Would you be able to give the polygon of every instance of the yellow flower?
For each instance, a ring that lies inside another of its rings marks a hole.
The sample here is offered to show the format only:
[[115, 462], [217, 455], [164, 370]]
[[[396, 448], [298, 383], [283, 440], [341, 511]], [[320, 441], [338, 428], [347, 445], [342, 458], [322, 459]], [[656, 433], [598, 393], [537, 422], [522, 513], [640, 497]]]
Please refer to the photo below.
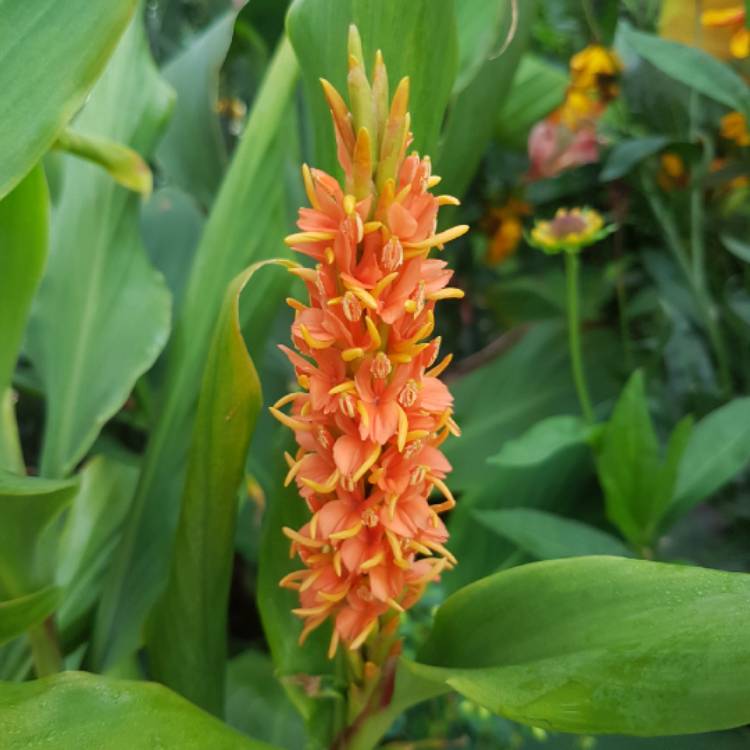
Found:
[[[737, 10], [742, 8], [737, 0], [664, 0], [659, 26], [660, 35], [664, 38], [700, 48], [720, 59], [742, 56], [733, 53], [743, 51], [738, 47], [744, 34], [739, 34], [735, 42], [734, 36], [742, 30], [742, 22], [725, 25], [728, 18], [736, 18]], [[695, 26], [700, 17], [704, 27], [697, 31]], [[714, 21], [723, 21], [719, 26]]]
[[729, 49], [733, 58], [742, 59], [750, 56], [750, 32], [745, 25], [746, 12], [744, 4], [736, 4], [726, 8], [706, 10], [701, 14], [701, 24], [707, 28], [726, 28], [731, 30], [732, 34], [729, 44]]
[[512, 197], [505, 205], [492, 209], [487, 218], [486, 224], [492, 236], [488, 245], [486, 256], [486, 262], [491, 265], [498, 265], [514, 254], [523, 236], [522, 216], [530, 214], [530, 205]]
[[667, 192], [686, 187], [689, 180], [688, 173], [683, 159], [677, 154], [670, 152], [665, 152], [660, 157], [660, 168], [656, 176], [657, 182], [661, 189]]
[[722, 117], [721, 122], [721, 134], [724, 139], [731, 141], [742, 147], [750, 146], [750, 132], [748, 128], [747, 120], [744, 115], [738, 112], [731, 112]]
[[570, 210], [559, 208], [553, 220], [537, 220], [529, 238], [531, 244], [549, 254], [555, 254], [563, 251], [568, 252], [576, 252], [599, 241], [614, 230], [614, 225], [606, 225], [602, 216], [595, 210], [588, 208], [574, 208]]
[[603, 111], [603, 104], [596, 95], [575, 87], [569, 87], [564, 102], [558, 109], [559, 120], [571, 130], [576, 130], [581, 123], [595, 121]]
[[586, 91], [596, 90], [604, 102], [610, 101], [617, 96], [618, 90], [617, 79], [622, 70], [622, 64], [615, 52], [601, 45], [590, 45], [572, 57], [570, 61], [570, 68], [572, 87]]

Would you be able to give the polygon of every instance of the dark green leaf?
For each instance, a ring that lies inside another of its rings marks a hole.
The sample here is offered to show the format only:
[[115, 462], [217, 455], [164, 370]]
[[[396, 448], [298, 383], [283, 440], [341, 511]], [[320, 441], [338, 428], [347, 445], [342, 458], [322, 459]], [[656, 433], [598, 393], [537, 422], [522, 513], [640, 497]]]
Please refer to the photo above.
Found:
[[555, 454], [572, 446], [584, 444], [590, 439], [592, 429], [580, 417], [565, 415], [546, 418], [537, 423], [518, 438], [505, 443], [498, 454], [488, 459], [490, 463], [504, 466], [517, 467], [529, 466], [542, 463]]
[[136, 0], [103, 0], [92, 5], [88, 0], [45, 1], [32, 3], [0, 0], [0, 88], [2, 92], [0, 144], [0, 199], [40, 160], [62, 129], [82, 105], [87, 93], [105, 66], [136, 5]]
[[[512, 3], [507, 0], [495, 0], [491, 2], [472, 0], [459, 3], [459, 25], [462, 40], [466, 35], [467, 24], [461, 25], [462, 18], [469, 12], [480, 25], [476, 32], [489, 34], [490, 43], [489, 48], [479, 42], [472, 44], [469, 38], [462, 47], [462, 54], [466, 45], [471, 46], [471, 55], [480, 55], [477, 63], [457, 86], [458, 91], [451, 101], [443, 132], [437, 163], [437, 171], [444, 179], [445, 189], [449, 194], [463, 195], [472, 179], [493, 134], [497, 115], [503, 105], [510, 90], [519, 61], [527, 45], [536, 10], [536, 0], [526, 0], [518, 5], [518, 20], [514, 25]], [[514, 35], [507, 48], [500, 54], [509, 33]], [[495, 17], [482, 26], [484, 18], [489, 11]], [[485, 11], [478, 11], [484, 5]]]
[[474, 514], [478, 521], [501, 536], [508, 539], [534, 558], [542, 560], [592, 555], [632, 556], [625, 545], [614, 536], [584, 523], [532, 508], [512, 508], [514, 509], [476, 511]]
[[82, 673], [68, 672], [37, 681], [17, 684], [0, 683], [0, 727], [8, 750], [44, 747], [48, 750], [105, 750], [152, 750], [272, 750], [271, 746], [247, 739], [160, 685], [125, 681]]
[[671, 515], [682, 515], [703, 500], [709, 497], [729, 481], [750, 462], [750, 398], [738, 398], [711, 413], [697, 424], [688, 443], [680, 464], [676, 490]]
[[[87, 451], [105, 422], [124, 404], [137, 378], [153, 363], [167, 339], [170, 315], [169, 296], [162, 278], [149, 265], [138, 231], [139, 197], [114, 183], [110, 176], [91, 163], [66, 156], [62, 194], [54, 219], [50, 262], [41, 286], [30, 332], [29, 352], [44, 384], [47, 401], [47, 416], [42, 457], [42, 473], [48, 476], [66, 476]], [[128, 29], [75, 125], [81, 132], [113, 139], [147, 155], [152, 149], [170, 111], [172, 95], [154, 68], [139, 17]]]
[[510, 91], [496, 121], [496, 137], [503, 143], [520, 150], [526, 150], [528, 135], [532, 127], [562, 103], [569, 81], [568, 76], [564, 70], [551, 64], [540, 58], [527, 54], [522, 59]]
[[412, 665], [413, 670], [429, 679], [441, 679], [464, 695], [513, 720], [557, 730], [584, 733], [614, 733], [652, 736], [710, 731], [746, 724], [750, 719], [750, 636], [746, 627], [750, 609], [750, 575], [607, 557], [585, 557], [531, 564], [497, 574], [472, 584], [450, 597], [437, 612], [434, 628], [418, 660], [432, 666]]
[[206, 362], [194, 429], [170, 578], [165, 592], [154, 611], [148, 640], [150, 664], [157, 678], [198, 705], [216, 714], [221, 714], [224, 703], [224, 673], [227, 655], [227, 606], [232, 567], [237, 508], [237, 492], [244, 474], [245, 459], [262, 401], [260, 381], [242, 336], [239, 317], [240, 294], [257, 270], [273, 260], [253, 265], [233, 280], [227, 291]]
[[722, 242], [728, 251], [741, 260], [747, 263], [750, 263], [750, 244], [746, 241], [727, 234], [722, 234], [721, 237]]
[[[169, 556], [179, 513], [179, 501], [201, 377], [223, 296], [232, 278], [251, 262], [278, 255], [284, 246], [274, 244], [266, 234], [269, 225], [276, 227], [277, 205], [283, 198], [283, 167], [289, 136], [282, 125], [297, 78], [297, 67], [291, 47], [284, 39], [272, 61], [245, 130], [197, 248], [176, 328], [168, 353], [168, 369], [162, 395], [159, 420], [150, 439], [140, 483], [122, 540], [115, 554], [95, 623], [91, 661], [100, 668], [113, 664], [137, 644], [142, 623], [160, 590], [169, 562]], [[255, 320], [262, 310], [278, 305], [278, 298], [260, 297], [249, 300], [243, 312]]]
[[622, 38], [635, 52], [672, 78], [694, 89], [702, 94], [735, 110], [743, 111], [750, 116], [750, 89], [743, 79], [728, 66], [711, 55], [699, 49], [668, 40], [649, 34], [636, 31], [624, 24], [622, 30]]
[[217, 114], [219, 72], [231, 42], [237, 12], [228, 12], [218, 19], [164, 66], [161, 72], [178, 93], [174, 115], [156, 152], [157, 157], [170, 181], [198, 199], [204, 207], [210, 206], [221, 181], [228, 160]]
[[355, 22], [361, 34], [368, 71], [377, 49], [382, 50], [392, 90], [403, 76], [410, 76], [410, 98], [411, 126], [415, 137], [414, 148], [424, 154], [434, 153], [445, 109], [457, 69], [458, 45], [453, 3], [448, 0], [410, 0], [409, 4], [396, 0], [382, 0], [376, 3], [365, 0], [295, 0], [288, 13], [287, 29], [299, 60], [314, 121], [316, 140], [316, 166], [333, 173], [336, 168], [334, 140], [330, 115], [320, 88], [319, 77], [327, 78], [344, 96], [346, 91], [348, 25]]
[[669, 143], [669, 139], [663, 136], [649, 136], [625, 141], [616, 144], [609, 153], [600, 174], [600, 181], [605, 182], [614, 180], [625, 176], [644, 159], [660, 151]]
[[227, 673], [226, 706], [227, 723], [245, 734], [289, 750], [297, 750], [305, 746], [305, 732], [303, 723], [276, 676], [271, 659], [259, 651], [247, 650], [229, 662]]

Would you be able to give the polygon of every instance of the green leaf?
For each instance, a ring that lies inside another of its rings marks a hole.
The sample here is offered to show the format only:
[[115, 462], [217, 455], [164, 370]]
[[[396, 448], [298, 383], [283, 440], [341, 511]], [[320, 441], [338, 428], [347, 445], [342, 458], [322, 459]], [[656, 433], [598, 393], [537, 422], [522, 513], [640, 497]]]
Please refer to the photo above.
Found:
[[632, 556], [630, 550], [614, 536], [584, 523], [532, 508], [515, 508], [511, 509], [475, 511], [474, 515], [483, 525], [503, 537], [508, 539], [534, 558], [542, 560], [592, 555]]
[[0, 0], [0, 17], [3, 21], [0, 31], [0, 89], [3, 93], [0, 120], [3, 124], [0, 134], [0, 199], [39, 161], [65, 125], [77, 112], [112, 52], [136, 5], [136, 0], [104, 0], [93, 5], [87, 0], [50, 1], [33, 3]]
[[76, 623], [87, 614], [101, 594], [102, 581], [125, 518], [132, 501], [138, 476], [138, 466], [107, 456], [97, 456], [88, 462], [81, 472], [80, 487], [67, 514], [61, 534], [55, 571], [55, 582], [65, 590], [65, 597], [58, 614], [63, 629]]
[[226, 708], [227, 723], [245, 734], [289, 750], [297, 750], [305, 746], [306, 737], [302, 720], [291, 703], [276, 676], [272, 661], [266, 654], [253, 650], [248, 650], [233, 658], [229, 663], [227, 671]]
[[335, 662], [328, 660], [325, 655], [330, 637], [329, 625], [325, 625], [313, 632], [302, 647], [297, 643], [302, 629], [301, 621], [291, 612], [298, 604], [298, 594], [278, 586], [282, 577], [298, 567], [298, 563], [289, 557], [289, 541], [282, 531], [283, 527], [299, 528], [310, 516], [294, 485], [283, 488], [282, 478], [285, 465], [281, 459], [283, 447], [279, 444], [277, 461], [272, 474], [276, 483], [271, 487], [264, 516], [258, 565], [257, 592], [256, 598], [264, 631], [274, 664], [291, 700], [304, 718], [308, 726], [316, 725], [316, 734], [325, 735], [329, 744], [335, 732], [332, 723], [337, 695], [333, 690]]
[[61, 598], [61, 590], [53, 585], [34, 592], [6, 601], [0, 601], [0, 645], [4, 644], [22, 634], [29, 629], [42, 622], [56, 610]]
[[746, 626], [750, 610], [750, 575], [610, 557], [583, 557], [537, 563], [515, 568], [478, 581], [450, 597], [438, 610], [433, 630], [412, 669], [427, 678], [440, 679], [471, 699], [508, 718], [536, 726], [577, 733], [611, 733], [653, 736], [720, 730], [750, 722], [750, 637]]
[[[437, 160], [437, 172], [444, 178], [444, 188], [449, 194], [464, 195], [492, 138], [497, 115], [503, 106], [511, 87], [518, 64], [529, 40], [532, 23], [536, 15], [536, 1], [530, 0], [519, 3], [517, 23], [514, 28], [512, 4], [509, 0], [465, 0], [457, 5], [462, 57], [466, 46], [470, 47], [470, 55], [480, 57], [462, 76], [456, 86], [457, 92], [452, 99], [444, 128]], [[505, 50], [500, 54], [509, 33], [514, 36]], [[491, 12], [496, 19], [483, 24], [483, 19]], [[468, 14], [473, 18], [472, 23], [462, 23]], [[489, 46], [480, 42], [489, 36]]]
[[0, 467], [22, 472], [24, 468], [10, 391], [10, 387], [32, 299], [40, 280], [47, 257], [49, 226], [49, 197], [43, 169], [38, 165], [0, 203], [0, 318], [3, 322], [0, 334], [0, 437]]
[[670, 515], [675, 516], [682, 515], [718, 490], [747, 466], [750, 461], [750, 397], [736, 399], [713, 411], [696, 425], [680, 463], [676, 490]]
[[[482, 366], [451, 383], [456, 402], [456, 419], [462, 430], [462, 438], [445, 442], [444, 451], [454, 468], [450, 482], [453, 490], [482, 489], [489, 481], [487, 459], [496, 454], [509, 439], [521, 434], [552, 414], [574, 413], [577, 403], [572, 381], [564, 330], [560, 324], [550, 322], [533, 326], [527, 331], [517, 330], [509, 333], [500, 354]], [[604, 397], [611, 397], [614, 385], [606, 365], [617, 357], [614, 340], [608, 336], [590, 335], [585, 337], [583, 348], [595, 402]]]
[[[134, 505], [111, 566], [94, 627], [91, 661], [99, 670], [111, 666], [138, 643], [140, 629], [166, 575], [179, 512], [179, 501], [202, 372], [223, 297], [232, 278], [250, 263], [279, 254], [282, 245], [275, 246], [265, 234], [269, 226], [276, 226], [277, 206], [283, 199], [283, 174], [289, 135], [282, 126], [297, 78], [297, 66], [290, 44], [283, 39], [268, 70], [245, 130], [213, 208], [196, 253], [174, 333], [168, 352], [168, 368], [160, 400], [160, 415], [150, 439]], [[243, 313], [256, 320], [262, 310], [278, 305], [279, 299], [261, 296], [248, 300]]]
[[531, 54], [526, 54], [522, 59], [505, 102], [496, 119], [496, 137], [502, 143], [519, 150], [526, 150], [529, 132], [534, 125], [545, 117], [563, 102], [569, 81], [567, 73], [561, 68]]
[[239, 307], [241, 293], [256, 271], [274, 261], [266, 261], [251, 266], [234, 279], [227, 291], [206, 363], [198, 406], [169, 583], [153, 614], [148, 641], [150, 663], [157, 678], [198, 705], [216, 714], [221, 714], [224, 703], [224, 674], [227, 656], [227, 607], [233, 560], [237, 510], [237, 493], [243, 477], [247, 452], [262, 402], [260, 381], [240, 330]]
[[661, 452], [648, 409], [643, 374], [638, 370], [627, 383], [603, 432], [598, 460], [599, 476], [605, 495], [607, 514], [611, 521], [617, 525], [627, 539], [636, 545], [645, 546], [652, 542], [660, 521], [672, 500], [679, 462], [692, 426], [692, 420], [684, 420], [676, 428], [670, 440], [665, 461], [661, 461]]
[[458, 45], [453, 3], [449, 0], [410, 0], [409, 4], [396, 0], [381, 0], [376, 3], [365, 0], [294, 0], [287, 17], [287, 30], [300, 63], [315, 127], [316, 145], [315, 165], [329, 172], [336, 172], [335, 147], [330, 115], [321, 91], [319, 77], [327, 78], [344, 96], [346, 91], [348, 25], [355, 23], [360, 31], [368, 70], [377, 48], [382, 50], [392, 91], [403, 76], [410, 76], [410, 110], [415, 149], [424, 154], [434, 153], [444, 113], [457, 69]]
[[707, 97], [736, 110], [750, 114], [750, 89], [743, 79], [726, 64], [718, 60], [711, 55], [696, 48], [663, 39], [654, 35], [636, 31], [626, 25], [622, 25], [622, 38], [634, 51], [664, 73]]
[[0, 682], [0, 723], [5, 738], [13, 738], [8, 750], [41, 747], [51, 750], [89, 749], [130, 750], [134, 748], [170, 750], [272, 750], [271, 746], [244, 738], [233, 730], [160, 685], [119, 680], [77, 672], [67, 672], [38, 681], [15, 684]]
[[228, 159], [216, 108], [219, 84], [219, 72], [231, 43], [237, 12], [226, 12], [206, 30], [194, 38], [187, 47], [166, 63], [161, 72], [178, 93], [174, 115], [156, 153], [157, 158], [171, 182], [194, 196], [205, 207], [210, 206], [219, 187]]
[[72, 500], [78, 486], [75, 480], [56, 481], [15, 475], [0, 470], [0, 594], [11, 597], [29, 593], [52, 583], [57, 532], [52, 523]]
[[41, 278], [47, 256], [49, 229], [49, 197], [43, 169], [37, 165], [15, 189], [0, 202], [0, 318], [3, 322], [0, 334], [0, 392], [4, 391], [11, 383], [32, 299]]
[[725, 233], [722, 233], [721, 238], [722, 242], [728, 251], [733, 255], [746, 263], [750, 263], [750, 244], [746, 241]]
[[557, 453], [570, 447], [587, 443], [591, 439], [592, 429], [579, 416], [561, 415], [548, 418], [538, 422], [518, 438], [505, 443], [498, 454], [487, 459], [490, 463], [504, 466], [515, 467], [531, 466], [542, 463]]
[[609, 153], [599, 177], [601, 182], [606, 182], [622, 178], [643, 160], [662, 150], [671, 140], [664, 136], [648, 136], [628, 140], [617, 143]]
[[[150, 267], [138, 233], [139, 197], [114, 183], [108, 175], [88, 162], [66, 156], [62, 194], [53, 225], [53, 244], [48, 268], [42, 283], [30, 330], [29, 353], [43, 381], [47, 400], [47, 414], [41, 464], [43, 475], [65, 476], [85, 454], [105, 422], [123, 405], [138, 377], [153, 363], [165, 343], [169, 328], [169, 296], [162, 278]], [[158, 76], [150, 56], [139, 17], [128, 30], [76, 123], [76, 130], [124, 143], [142, 154], [150, 153], [169, 113], [172, 93]]]

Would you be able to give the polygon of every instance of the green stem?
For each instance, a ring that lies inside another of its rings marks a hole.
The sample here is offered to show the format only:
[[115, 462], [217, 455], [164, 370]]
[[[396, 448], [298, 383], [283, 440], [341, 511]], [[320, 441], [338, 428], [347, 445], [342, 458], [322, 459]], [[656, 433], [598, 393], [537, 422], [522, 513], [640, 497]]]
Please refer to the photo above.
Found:
[[602, 42], [602, 34], [593, 9], [590, 0], [582, 0], [582, 6], [587, 23], [596, 43], [601, 44]]
[[583, 364], [580, 336], [579, 303], [578, 278], [579, 274], [579, 259], [576, 252], [565, 252], [565, 262], [567, 294], [567, 314], [569, 346], [573, 378], [582, 413], [587, 422], [593, 423], [594, 417], [586, 382]]
[[57, 635], [57, 630], [53, 617], [49, 617], [45, 622], [31, 629], [28, 633], [36, 675], [40, 678], [54, 674], [62, 671], [63, 663]]
[[715, 306], [705, 285], [701, 279], [697, 279], [673, 216], [665, 205], [653, 182], [647, 178], [643, 180], [643, 192], [657, 221], [665, 237], [667, 246], [684, 275], [692, 292], [712, 348], [718, 369], [720, 385], [724, 394], [728, 396], [732, 389], [728, 354], [719, 325]]

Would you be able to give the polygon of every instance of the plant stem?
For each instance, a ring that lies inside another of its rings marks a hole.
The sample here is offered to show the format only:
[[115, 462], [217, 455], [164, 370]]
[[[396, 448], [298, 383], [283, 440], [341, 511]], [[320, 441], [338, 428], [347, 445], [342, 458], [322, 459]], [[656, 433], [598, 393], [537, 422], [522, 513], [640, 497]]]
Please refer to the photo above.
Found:
[[724, 394], [730, 395], [732, 389], [728, 355], [717, 319], [716, 308], [705, 285], [701, 285], [695, 277], [692, 266], [673, 216], [665, 205], [652, 181], [646, 177], [643, 181], [643, 192], [657, 221], [662, 229], [668, 247], [685, 277], [692, 292], [712, 348], [718, 369], [720, 385]]
[[571, 252], [565, 252], [565, 262], [567, 294], [567, 314], [569, 349], [573, 378], [582, 413], [587, 422], [592, 423], [594, 418], [585, 378], [582, 355], [580, 336], [579, 303], [578, 278], [579, 274], [579, 259], [577, 253]]
[[41, 624], [31, 629], [28, 634], [31, 647], [35, 673], [39, 678], [61, 672], [63, 665], [61, 651], [59, 646], [56, 627], [54, 618], [51, 616]]
[[582, 6], [587, 23], [596, 43], [601, 44], [602, 42], [602, 34], [594, 12], [594, 10], [591, 4], [591, 0], [582, 0]]

